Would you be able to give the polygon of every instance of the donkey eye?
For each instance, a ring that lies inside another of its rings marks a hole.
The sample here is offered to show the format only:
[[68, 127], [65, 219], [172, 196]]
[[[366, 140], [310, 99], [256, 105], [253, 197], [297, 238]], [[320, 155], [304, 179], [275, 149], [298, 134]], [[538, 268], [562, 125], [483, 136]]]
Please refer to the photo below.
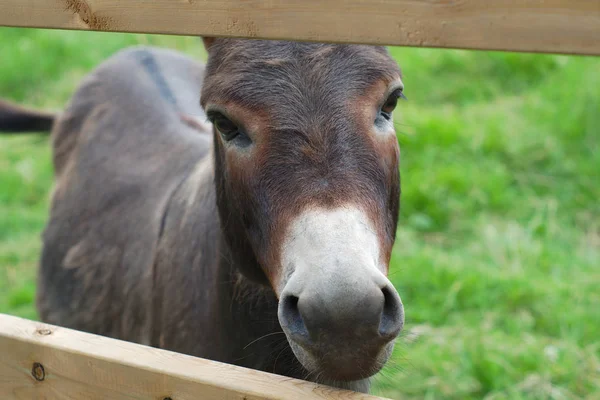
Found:
[[389, 95], [386, 101], [383, 105], [381, 109], [381, 115], [387, 120], [391, 120], [392, 114], [396, 107], [399, 98], [406, 98], [403, 93], [403, 89], [397, 89]]
[[386, 101], [382, 107], [382, 112], [387, 113], [385, 114], [390, 114], [393, 112], [397, 105], [398, 99], [398, 97], [392, 96], [390, 96]]
[[238, 136], [240, 132], [238, 127], [231, 121], [220, 113], [215, 113], [211, 115], [210, 114], [209, 118], [219, 133], [220, 133], [224, 140], [229, 141], [233, 139]]

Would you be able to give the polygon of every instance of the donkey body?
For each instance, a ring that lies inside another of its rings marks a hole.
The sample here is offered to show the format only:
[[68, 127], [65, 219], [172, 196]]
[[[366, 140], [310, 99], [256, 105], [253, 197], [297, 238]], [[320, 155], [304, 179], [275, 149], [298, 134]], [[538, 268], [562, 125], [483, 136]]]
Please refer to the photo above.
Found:
[[[227, 362], [263, 369], [265, 348], [274, 340], [259, 341], [245, 351], [243, 347], [262, 335], [277, 331], [277, 300], [272, 294], [261, 299], [263, 309], [256, 307], [257, 293], [244, 293], [252, 296], [240, 302], [243, 289], [235, 270], [224, 259], [227, 255], [219, 252], [220, 232], [216, 206], [213, 168], [210, 154], [212, 135], [199, 99], [204, 67], [193, 60], [168, 50], [137, 48], [121, 52], [103, 64], [85, 80], [54, 126], [53, 139], [56, 182], [50, 218], [44, 236], [37, 303], [41, 318], [45, 321], [82, 330]], [[189, 126], [190, 117], [206, 126]]]
[[[53, 158], [56, 180], [48, 223], [44, 233], [38, 285], [37, 305], [42, 321], [215, 360], [365, 392], [369, 390], [369, 377], [385, 363], [404, 319], [399, 297], [385, 276], [396, 229], [399, 189], [397, 141], [387, 136], [390, 128], [373, 113], [386, 109], [386, 86], [400, 74], [384, 52], [367, 47], [255, 42], [256, 55], [244, 48], [245, 41], [205, 40], [209, 53], [208, 68], [174, 51], [142, 47], [124, 50], [107, 60], [84, 80], [63, 112], [55, 119], [52, 134]], [[317, 85], [305, 93], [316, 93], [321, 80], [334, 76], [347, 94], [350, 108], [327, 98], [302, 97], [302, 85]], [[352, 85], [322, 66], [329, 56], [343, 68], [344, 52], [357, 56]], [[308, 57], [324, 70], [308, 79], [285, 63]], [[372, 139], [356, 139], [357, 120], [375, 119], [378, 125]], [[298, 95], [306, 108], [303, 122], [293, 125], [295, 111], [285, 96]], [[315, 136], [317, 127], [331, 135], [340, 130], [345, 141]], [[253, 73], [265, 74], [258, 86], [246, 85]], [[265, 55], [258, 63], [262, 72], [249, 69], [258, 55]], [[336, 118], [326, 119], [327, 107], [337, 110]], [[369, 103], [362, 108], [352, 104], [360, 98]], [[285, 82], [295, 75], [301, 82]]]
[[[172, 214], [165, 212], [198, 173], [196, 166], [208, 157], [212, 139], [209, 131], [196, 129], [185, 123], [182, 115], [204, 116], [198, 103], [203, 67], [188, 58], [167, 50], [136, 48], [119, 52], [100, 66], [84, 80], [68, 105], [55, 122], [52, 139], [56, 180], [49, 219], [43, 238], [44, 244], [39, 275], [37, 304], [42, 320], [78, 329], [147, 344], [158, 344], [158, 338], [153, 338], [151, 326], [161, 318], [151, 304], [164, 280], [179, 279], [173, 275], [193, 267], [193, 260], [186, 260], [178, 270], [167, 271], [158, 254], [168, 259], [188, 252], [187, 247], [195, 247], [195, 254], [209, 258], [214, 250], [217, 231], [213, 228], [189, 237], [174, 253], [165, 255], [160, 236], [168, 237]], [[207, 200], [191, 208], [211, 216], [197, 219], [204, 230], [214, 219], [214, 193], [208, 185], [198, 185], [197, 190], [206, 193]], [[201, 284], [188, 295], [208, 292]], [[171, 310], [173, 318], [179, 319], [179, 310]], [[187, 289], [183, 288], [171, 295], [177, 296]]]

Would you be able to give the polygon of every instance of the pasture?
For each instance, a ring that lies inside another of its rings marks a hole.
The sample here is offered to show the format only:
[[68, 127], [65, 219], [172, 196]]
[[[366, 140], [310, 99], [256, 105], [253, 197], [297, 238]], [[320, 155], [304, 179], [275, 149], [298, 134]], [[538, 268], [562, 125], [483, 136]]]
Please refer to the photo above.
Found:
[[[599, 58], [472, 51], [391, 48], [403, 71], [408, 101], [401, 103], [396, 114], [398, 139], [401, 145], [402, 203], [400, 226], [392, 261], [391, 278], [403, 299], [406, 311], [406, 331], [397, 342], [394, 358], [377, 378], [373, 393], [392, 398], [497, 399], [600, 399], [600, 121], [600, 62]], [[205, 55], [199, 39], [186, 37], [0, 28], [0, 97], [48, 109], [61, 109], [83, 76], [104, 59], [125, 46], [148, 44], [178, 49], [202, 59]], [[40, 237], [46, 220], [53, 173], [48, 138], [38, 135], [0, 137], [0, 312], [35, 319], [35, 277], [40, 248]]]

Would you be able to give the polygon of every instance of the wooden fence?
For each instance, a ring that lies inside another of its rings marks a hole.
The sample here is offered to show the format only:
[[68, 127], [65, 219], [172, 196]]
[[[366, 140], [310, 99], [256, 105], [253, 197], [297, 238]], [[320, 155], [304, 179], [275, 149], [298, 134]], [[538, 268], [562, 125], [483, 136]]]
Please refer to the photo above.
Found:
[[[0, 0], [0, 26], [40, 27], [47, 28], [221, 36], [373, 44], [501, 50], [592, 55], [600, 55], [600, 0], [418, 0], [87, 0]], [[116, 399], [186, 400], [191, 399], [376, 399], [369, 396], [139, 345], [0, 314], [0, 398], [5, 399]]]
[[36, 399], [59, 400], [130, 400], [134, 399], [155, 400], [212, 400], [229, 399], [248, 400], [271, 399], [295, 399], [299, 400], [328, 399], [369, 400], [377, 397], [340, 390], [317, 384], [198, 358], [128, 342], [112, 339], [6, 315], [0, 313], [0, 399], [5, 400], [27, 400]]
[[207, 35], [377, 44], [562, 53], [600, 54], [600, 0], [268, 0], [9, 0], [0, 0], [0, 25], [12, 26], [99, 30], [108, 31]]

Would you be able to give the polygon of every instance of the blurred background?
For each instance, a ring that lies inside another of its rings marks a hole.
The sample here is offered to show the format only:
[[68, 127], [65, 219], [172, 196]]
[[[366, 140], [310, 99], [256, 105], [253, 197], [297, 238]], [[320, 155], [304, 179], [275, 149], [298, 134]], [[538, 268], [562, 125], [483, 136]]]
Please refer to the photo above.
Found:
[[[395, 116], [401, 150], [402, 204], [399, 230], [391, 267], [391, 278], [405, 303], [407, 328], [397, 344], [393, 359], [376, 380], [374, 394], [403, 399], [600, 399], [600, 58], [454, 50], [389, 48], [403, 70], [408, 102], [402, 102]], [[0, 97], [51, 110], [61, 110], [83, 77], [102, 61], [123, 47], [140, 44], [165, 46], [205, 60], [205, 53], [198, 38], [169, 36], [0, 28]], [[49, 139], [44, 135], [0, 136], [0, 312], [37, 320], [34, 304], [36, 272], [53, 179]]]

